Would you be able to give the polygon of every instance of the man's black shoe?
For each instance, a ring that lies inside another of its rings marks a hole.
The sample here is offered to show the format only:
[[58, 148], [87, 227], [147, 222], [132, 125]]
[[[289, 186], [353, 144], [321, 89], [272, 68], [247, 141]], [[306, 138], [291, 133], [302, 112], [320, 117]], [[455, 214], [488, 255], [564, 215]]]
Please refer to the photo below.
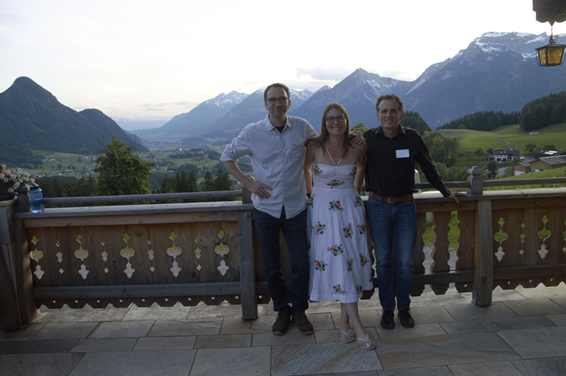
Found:
[[312, 325], [306, 316], [305, 312], [303, 311], [299, 311], [292, 314], [292, 321], [296, 324], [298, 328], [300, 333], [306, 335], [310, 335], [314, 333], [313, 327]]
[[387, 330], [391, 330], [394, 329], [395, 325], [394, 318], [394, 314], [392, 310], [383, 310], [383, 312], [380, 323], [381, 327]]
[[415, 323], [412, 317], [409, 309], [398, 310], [398, 316], [400, 320], [401, 325], [406, 328], [413, 328], [415, 324]]
[[290, 322], [291, 315], [277, 315], [276, 321], [275, 322], [272, 327], [272, 330], [273, 334], [278, 335], [282, 335], [286, 333], [288, 329]]

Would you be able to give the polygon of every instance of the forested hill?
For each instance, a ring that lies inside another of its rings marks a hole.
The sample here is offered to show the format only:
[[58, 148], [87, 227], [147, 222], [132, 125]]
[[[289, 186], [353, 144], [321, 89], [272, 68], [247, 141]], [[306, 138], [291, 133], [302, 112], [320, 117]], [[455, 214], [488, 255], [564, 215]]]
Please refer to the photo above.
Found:
[[509, 113], [489, 111], [479, 112], [456, 119], [437, 129], [465, 129], [483, 131], [489, 131], [502, 126], [515, 124], [519, 124], [524, 131], [528, 132], [544, 128], [548, 126], [566, 122], [566, 91], [542, 97], [529, 102], [522, 108], [520, 112], [513, 112]]
[[[48, 152], [63, 152], [87, 154], [102, 153], [106, 144], [111, 140], [112, 135], [128, 144], [134, 144], [133, 140], [111, 119], [98, 110], [86, 110], [79, 112], [73, 110], [58, 102], [56, 97], [27, 77], [21, 77], [15, 80], [14, 84], [0, 95], [0, 162], [5, 163], [15, 163], [22, 164], [37, 163], [37, 157], [33, 157], [31, 150], [40, 150]], [[136, 150], [148, 150], [141, 145], [137, 144]]]

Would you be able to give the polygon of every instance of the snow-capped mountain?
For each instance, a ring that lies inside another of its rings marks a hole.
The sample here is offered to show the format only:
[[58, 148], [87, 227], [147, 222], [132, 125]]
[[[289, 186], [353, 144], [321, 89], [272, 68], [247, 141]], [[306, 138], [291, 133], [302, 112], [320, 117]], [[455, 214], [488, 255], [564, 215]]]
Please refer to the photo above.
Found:
[[243, 101], [249, 95], [233, 91], [227, 94], [221, 94], [200, 104], [189, 112], [178, 115], [173, 118], [159, 128], [135, 131], [135, 133], [143, 137], [144, 135], [161, 136], [198, 136], [209, 131], [209, 127], [228, 113], [233, 108]]
[[[414, 81], [410, 82], [384, 77], [358, 69], [332, 88], [326, 86], [313, 93], [307, 90], [291, 92], [292, 105], [288, 113], [308, 120], [317, 130], [320, 126], [320, 119], [324, 107], [331, 102], [341, 103], [348, 110], [352, 126], [362, 122], [368, 127], [378, 126], [375, 111], [375, 102], [380, 94], [393, 93], [399, 95], [405, 103], [405, 110], [418, 112], [433, 130], [456, 118], [481, 111], [501, 111], [506, 112], [519, 111], [529, 101], [550, 94], [566, 90], [566, 65], [541, 68], [536, 61], [535, 49], [548, 43], [548, 34], [537, 35], [513, 32], [505, 33], [488, 32], [473, 40], [468, 46], [453, 57], [430, 66]], [[249, 123], [257, 121], [266, 116], [263, 100], [263, 87], [248, 96], [234, 92], [204, 102], [188, 113], [179, 115], [160, 128], [170, 134], [193, 136], [232, 136]], [[232, 104], [230, 108], [217, 105], [215, 101]], [[558, 35], [559, 41], [566, 41], [566, 34]], [[135, 132], [143, 137], [144, 131]]]

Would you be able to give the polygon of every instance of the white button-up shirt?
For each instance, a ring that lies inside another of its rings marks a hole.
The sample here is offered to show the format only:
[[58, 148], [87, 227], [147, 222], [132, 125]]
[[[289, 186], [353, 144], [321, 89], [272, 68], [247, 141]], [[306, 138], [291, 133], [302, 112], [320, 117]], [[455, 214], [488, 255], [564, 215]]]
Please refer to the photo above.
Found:
[[255, 176], [258, 181], [272, 188], [271, 197], [267, 199], [263, 199], [252, 193], [252, 201], [255, 208], [279, 219], [284, 205], [287, 219], [292, 218], [301, 213], [306, 207], [306, 194], [303, 167], [306, 141], [317, 134], [313, 127], [304, 119], [287, 115], [287, 120], [282, 133], [271, 124], [268, 115], [266, 118], [258, 122], [247, 125], [238, 136], [227, 145], [220, 159], [222, 161], [238, 161], [241, 157], [249, 155]]

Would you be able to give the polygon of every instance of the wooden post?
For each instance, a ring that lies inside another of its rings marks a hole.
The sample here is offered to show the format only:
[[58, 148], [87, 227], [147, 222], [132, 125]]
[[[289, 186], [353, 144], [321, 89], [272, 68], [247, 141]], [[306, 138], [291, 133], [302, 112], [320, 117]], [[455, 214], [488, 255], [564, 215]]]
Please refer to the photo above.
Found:
[[476, 230], [475, 269], [473, 293], [472, 301], [478, 306], [490, 306], [492, 301], [493, 279], [493, 242], [492, 215], [491, 200], [479, 200], [476, 215]]
[[16, 289], [14, 254], [12, 244], [13, 222], [11, 213], [14, 212], [16, 200], [0, 201], [0, 329], [5, 330], [15, 330], [21, 328]]
[[17, 211], [20, 212], [31, 212], [31, 206], [29, 193], [30, 189], [28, 185], [21, 185], [16, 191], [18, 192], [17, 199]]
[[239, 237], [240, 261], [241, 300], [242, 310], [242, 320], [255, 320], [258, 316], [256, 295], [255, 272], [253, 242], [252, 219], [251, 211], [239, 211], [238, 225]]
[[37, 317], [38, 312], [35, 300], [33, 296], [33, 278], [31, 260], [26, 235], [26, 231], [23, 226], [23, 221], [20, 219], [14, 219], [14, 225], [16, 258], [15, 262], [16, 266], [16, 286], [18, 303], [20, 315], [20, 323], [23, 328], [31, 323]]
[[468, 195], [483, 195], [483, 186], [482, 169], [478, 168], [476, 165], [467, 170], [470, 175], [469, 175], [467, 179], [471, 186], [467, 190]]

